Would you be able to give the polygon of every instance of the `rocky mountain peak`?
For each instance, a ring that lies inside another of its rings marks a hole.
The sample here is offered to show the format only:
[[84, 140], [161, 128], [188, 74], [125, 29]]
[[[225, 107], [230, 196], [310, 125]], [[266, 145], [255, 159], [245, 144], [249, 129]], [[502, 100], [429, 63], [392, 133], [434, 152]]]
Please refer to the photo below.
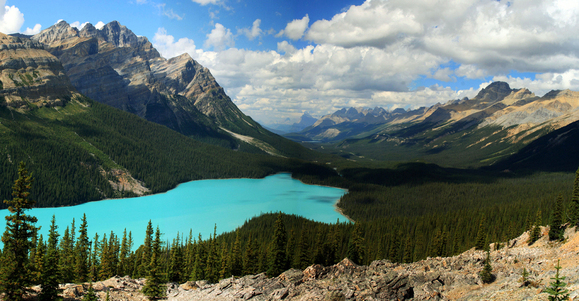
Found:
[[125, 26], [121, 25], [118, 21], [112, 21], [105, 25], [102, 29], [98, 30], [99, 35], [103, 40], [112, 44], [118, 47], [135, 47], [138, 45], [139, 41], [138, 37], [130, 30]]
[[497, 81], [492, 83], [485, 88], [480, 91], [475, 98], [478, 102], [482, 102], [493, 103], [501, 100], [507, 96], [513, 91], [508, 84], [509, 83]]
[[98, 35], [98, 31], [91, 23], [87, 23], [81, 30], [78, 34], [82, 37], [95, 37]]
[[42, 31], [38, 34], [34, 35], [31, 39], [45, 44], [50, 45], [61, 42], [68, 39], [73, 38], [78, 36], [78, 30], [70, 25], [65, 21], [61, 20], [56, 24]]

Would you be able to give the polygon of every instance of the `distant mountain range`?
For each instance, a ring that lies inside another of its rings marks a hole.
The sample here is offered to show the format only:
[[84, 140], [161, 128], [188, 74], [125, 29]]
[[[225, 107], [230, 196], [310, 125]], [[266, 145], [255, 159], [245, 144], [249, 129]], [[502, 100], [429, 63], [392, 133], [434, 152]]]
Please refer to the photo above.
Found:
[[299, 141], [315, 141], [332, 143], [334, 147], [325, 146], [324, 150], [338, 154], [350, 159], [370, 158], [391, 161], [423, 160], [440, 164], [460, 167], [488, 165], [499, 161], [513, 154], [535, 139], [579, 120], [579, 92], [567, 90], [556, 90], [539, 97], [527, 89], [511, 89], [506, 82], [494, 82], [479, 92], [477, 96], [471, 99], [453, 100], [446, 103], [407, 111], [402, 109], [388, 111], [381, 108], [368, 109], [358, 108], [343, 109], [322, 117], [311, 126], [297, 133], [287, 134], [286, 137]]
[[266, 125], [267, 128], [276, 133], [281, 134], [292, 133], [301, 131], [310, 126], [314, 125], [314, 123], [318, 120], [312, 116], [306, 111], [300, 118], [299, 122], [293, 123], [287, 119], [285, 123], [281, 123], [271, 124]]

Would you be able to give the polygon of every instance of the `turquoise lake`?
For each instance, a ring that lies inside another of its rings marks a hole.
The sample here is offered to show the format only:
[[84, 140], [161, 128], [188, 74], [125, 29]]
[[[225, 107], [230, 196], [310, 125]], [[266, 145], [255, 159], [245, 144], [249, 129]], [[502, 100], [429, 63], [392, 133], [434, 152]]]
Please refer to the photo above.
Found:
[[[132, 233], [134, 247], [143, 243], [147, 224], [150, 219], [155, 229], [158, 225], [163, 234], [162, 239], [166, 241], [171, 240], [179, 233], [188, 235], [191, 228], [195, 238], [201, 232], [203, 239], [208, 238], [217, 224], [217, 234], [234, 230], [248, 220], [263, 213], [276, 212], [299, 215], [312, 220], [328, 223], [343, 222], [348, 220], [336, 211], [336, 203], [346, 190], [337, 188], [304, 184], [285, 173], [271, 176], [261, 179], [235, 179], [203, 180], [184, 183], [165, 193], [133, 198], [113, 199], [87, 203], [78, 206], [49, 208], [35, 208], [28, 212], [39, 219], [37, 226], [42, 226], [41, 232], [46, 240], [51, 218], [55, 215], [59, 233], [61, 237], [74, 218], [77, 237], [82, 215], [86, 213], [90, 240], [98, 232], [100, 239], [106, 232], [107, 238], [112, 230], [121, 239], [125, 228]], [[0, 210], [0, 216], [6, 216], [9, 210]]]

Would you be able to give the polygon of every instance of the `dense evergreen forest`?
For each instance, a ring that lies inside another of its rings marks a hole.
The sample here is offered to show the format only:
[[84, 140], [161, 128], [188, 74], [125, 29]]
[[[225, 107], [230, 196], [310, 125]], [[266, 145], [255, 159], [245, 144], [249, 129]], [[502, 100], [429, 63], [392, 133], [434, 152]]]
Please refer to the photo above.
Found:
[[[282, 171], [310, 172], [311, 168], [303, 168], [314, 164], [307, 162], [318, 160], [323, 162], [330, 157], [290, 144], [288, 152], [309, 161], [269, 156], [249, 144], [240, 142], [240, 152], [200, 142], [171, 130], [166, 127], [147, 121], [134, 115], [99, 103], [83, 97], [74, 97], [62, 108], [36, 108], [24, 113], [0, 105], [0, 195], [4, 200], [10, 196], [10, 188], [20, 161], [26, 161], [37, 182], [32, 191], [39, 207], [72, 205], [112, 197], [132, 196], [131, 191], [115, 191], [108, 180], [114, 180], [111, 175], [114, 170], [126, 171], [146, 186], [153, 193], [166, 191], [185, 181], [213, 178], [258, 178]], [[334, 172], [327, 166], [322, 173]], [[315, 167], [313, 172], [318, 172], [321, 167]], [[0, 204], [0, 209], [6, 208], [4, 204]]]
[[[27, 273], [26, 283], [50, 287], [49, 283], [98, 281], [117, 275], [155, 279], [149, 283], [182, 282], [190, 280], [207, 280], [211, 282], [227, 277], [265, 272], [270, 276], [275, 276], [291, 267], [302, 269], [314, 263], [331, 265], [346, 257], [360, 264], [369, 264], [372, 260], [385, 258], [397, 262], [410, 262], [430, 256], [446, 256], [456, 254], [472, 247], [487, 248], [490, 242], [499, 242], [499, 248], [507, 239], [517, 236], [524, 231], [533, 229], [533, 241], [541, 235], [537, 230], [539, 225], [555, 224], [553, 239], [559, 239], [563, 224], [569, 222], [575, 226], [579, 220], [579, 169], [575, 176], [567, 174], [539, 174], [522, 177], [507, 176], [493, 180], [484, 175], [474, 176], [470, 179], [436, 183], [425, 174], [414, 181], [392, 186], [378, 184], [381, 179], [374, 177], [376, 183], [360, 184], [347, 184], [351, 179], [342, 179], [341, 185], [350, 185], [351, 192], [341, 199], [340, 204], [356, 222], [326, 224], [307, 220], [298, 216], [270, 213], [252, 219], [233, 232], [203, 238], [192, 229], [167, 242], [161, 238], [162, 225], [147, 225], [144, 243], [132, 241], [132, 232], [96, 234], [91, 240], [86, 234], [91, 222], [80, 216], [80, 225], [71, 224], [60, 234], [53, 222], [48, 238], [37, 235], [34, 226], [35, 218], [22, 214], [31, 204], [19, 207], [13, 204], [29, 198], [32, 180], [21, 164], [10, 201], [5, 201], [12, 209], [2, 240], [5, 246], [1, 254], [0, 288], [7, 292], [11, 284], [8, 270], [16, 257], [15, 245], [20, 247], [22, 266]], [[17, 219], [25, 217], [26, 241], [25, 245], [11, 243], [16, 233], [11, 230]], [[317, 181], [338, 182], [339, 178], [329, 177]], [[155, 294], [160, 291], [152, 287], [146, 291]], [[20, 215], [15, 214], [18, 208], [23, 208]], [[397, 172], [410, 172], [405, 167]]]

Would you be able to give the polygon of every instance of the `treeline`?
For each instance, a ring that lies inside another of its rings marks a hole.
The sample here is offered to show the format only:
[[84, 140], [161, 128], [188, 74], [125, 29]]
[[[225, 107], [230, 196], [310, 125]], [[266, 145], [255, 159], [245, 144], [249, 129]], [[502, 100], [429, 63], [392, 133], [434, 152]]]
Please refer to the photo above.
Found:
[[[96, 235], [91, 241], [87, 235], [88, 224], [86, 217], [82, 218], [77, 237], [75, 222], [65, 229], [62, 236], [58, 233], [54, 218], [47, 238], [38, 235], [34, 226], [36, 219], [25, 214], [23, 210], [32, 208], [28, 196], [33, 181], [21, 163], [18, 177], [13, 188], [13, 199], [5, 202], [11, 207], [2, 241], [4, 245], [0, 258], [0, 288], [10, 296], [16, 291], [12, 288], [17, 284], [39, 284], [50, 289], [56, 283], [98, 281], [117, 275], [128, 275], [134, 278], [148, 277], [148, 285], [204, 279], [214, 283], [223, 278], [264, 272], [275, 277], [290, 267], [303, 269], [313, 263], [331, 265], [346, 257], [359, 264], [367, 264], [376, 259], [389, 259], [395, 262], [411, 262], [430, 256], [449, 256], [473, 247], [484, 249], [493, 241], [500, 247], [508, 239], [532, 228], [531, 243], [540, 237], [538, 226], [551, 223], [555, 225], [549, 239], [559, 239], [565, 220], [576, 226], [579, 222], [579, 170], [576, 174], [570, 200], [564, 202], [562, 195], [550, 200], [534, 199], [504, 203], [499, 202], [472, 208], [457, 201], [437, 210], [430, 208], [428, 213], [404, 214], [390, 214], [389, 218], [377, 218], [344, 223], [328, 224], [310, 221], [294, 215], [266, 214], [252, 219], [233, 232], [216, 235], [216, 231], [206, 240], [190, 231], [188, 235], [180, 235], [163, 245], [159, 225], [154, 232], [153, 225], [149, 222], [143, 244], [135, 249], [131, 232]], [[566, 175], [558, 178], [539, 176], [519, 180], [531, 185], [560, 182]], [[373, 203], [367, 200], [378, 199], [375, 195], [362, 197], [369, 206]], [[163, 293], [158, 288], [150, 287], [146, 290], [152, 294]], [[514, 185], [507, 181], [508, 186], [523, 189], [525, 184]], [[434, 191], [445, 196], [444, 191]]]
[[[197, 141], [157, 124], [147, 121], [132, 114], [78, 96], [59, 109], [45, 107], [22, 113], [0, 105], [0, 199], [9, 198], [14, 174], [20, 161], [28, 162], [28, 168], [38, 183], [32, 187], [32, 194], [37, 201], [36, 207], [67, 206], [106, 198], [132, 196], [131, 192], [115, 191], [107, 180], [115, 180], [106, 174], [114, 169], [126, 170], [154, 193], [166, 191], [185, 181], [213, 178], [259, 178], [278, 172], [300, 170], [305, 174], [334, 172], [329, 167], [321, 166], [310, 169], [306, 167], [317, 165], [304, 161], [235, 151]], [[0, 204], [0, 209], [6, 208], [4, 204]], [[242, 148], [249, 146], [242, 143]]]

